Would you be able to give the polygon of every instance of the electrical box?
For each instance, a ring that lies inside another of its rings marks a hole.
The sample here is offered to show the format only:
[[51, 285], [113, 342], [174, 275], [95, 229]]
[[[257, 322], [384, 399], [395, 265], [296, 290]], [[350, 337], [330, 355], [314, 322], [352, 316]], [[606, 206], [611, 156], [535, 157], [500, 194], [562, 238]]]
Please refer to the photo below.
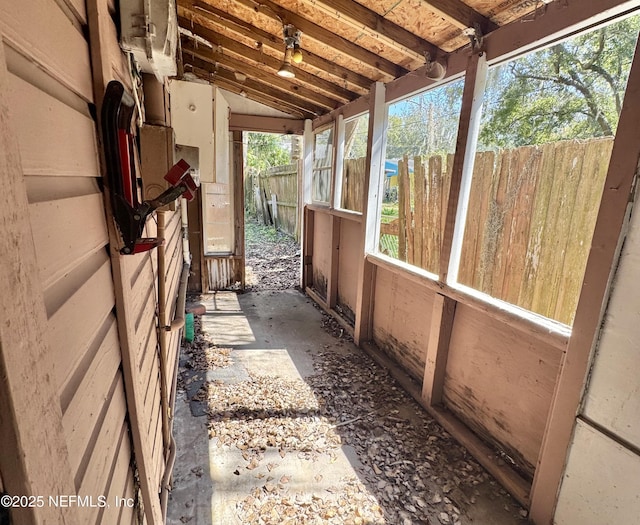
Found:
[[177, 48], [178, 28], [175, 0], [120, 0], [121, 46], [124, 50], [132, 53], [141, 70], [146, 73], [153, 73], [161, 83], [165, 78], [175, 76], [177, 72], [176, 52]]
[[[143, 186], [143, 200], [149, 200], [155, 198], [169, 187], [169, 183], [163, 177], [174, 164], [174, 133], [171, 127], [152, 125], [143, 125], [140, 129], [140, 149], [141, 171]], [[161, 211], [175, 211], [176, 205], [175, 201], [159, 209]]]

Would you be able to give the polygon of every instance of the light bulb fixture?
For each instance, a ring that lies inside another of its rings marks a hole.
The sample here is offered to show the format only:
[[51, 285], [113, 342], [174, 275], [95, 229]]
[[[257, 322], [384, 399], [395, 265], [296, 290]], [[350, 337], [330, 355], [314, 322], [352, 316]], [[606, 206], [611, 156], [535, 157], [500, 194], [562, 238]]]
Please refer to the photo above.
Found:
[[446, 74], [447, 69], [445, 64], [440, 61], [435, 60], [431, 58], [431, 54], [429, 52], [425, 52], [425, 65], [426, 77], [432, 80], [437, 81], [442, 80]]
[[285, 50], [284, 60], [280, 68], [277, 73], [280, 76], [286, 78], [295, 78], [295, 73], [292, 67], [292, 56], [293, 52], [292, 48], [287, 47]]
[[285, 51], [282, 65], [278, 71], [277, 75], [287, 78], [295, 78], [295, 72], [292, 66], [292, 62], [298, 64], [302, 62], [303, 56], [300, 45], [301, 32], [295, 28], [292, 24], [287, 24], [283, 26], [283, 38], [285, 46]]
[[303, 59], [303, 55], [301, 50], [299, 46], [294, 44], [292, 56], [292, 61], [297, 64], [301, 63]]

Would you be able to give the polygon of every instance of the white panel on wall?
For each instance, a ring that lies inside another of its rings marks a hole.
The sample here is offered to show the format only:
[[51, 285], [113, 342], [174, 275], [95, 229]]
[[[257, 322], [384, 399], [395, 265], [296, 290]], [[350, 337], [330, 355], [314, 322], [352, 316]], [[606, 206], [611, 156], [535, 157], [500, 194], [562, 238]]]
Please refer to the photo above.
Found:
[[231, 171], [230, 162], [230, 145], [229, 122], [229, 105], [219, 88], [215, 88], [214, 97], [214, 111], [215, 161], [216, 182], [225, 184], [229, 184], [231, 179], [229, 175]]
[[[640, 280], [637, 275], [640, 264], [640, 208], [636, 208], [631, 219], [630, 231], [625, 243], [615, 281], [593, 367], [583, 412], [587, 417], [640, 449], [640, 382], [638, 374], [640, 370]], [[640, 478], [636, 481], [640, 487]]]
[[198, 83], [172, 80], [170, 84], [171, 115], [172, 125], [175, 132], [176, 144], [180, 144], [199, 148], [200, 178], [202, 182], [215, 182], [214, 152], [213, 89], [210, 85]]
[[555, 525], [614, 525], [640, 523], [640, 457], [581, 420], [578, 420], [558, 503], [554, 520]]

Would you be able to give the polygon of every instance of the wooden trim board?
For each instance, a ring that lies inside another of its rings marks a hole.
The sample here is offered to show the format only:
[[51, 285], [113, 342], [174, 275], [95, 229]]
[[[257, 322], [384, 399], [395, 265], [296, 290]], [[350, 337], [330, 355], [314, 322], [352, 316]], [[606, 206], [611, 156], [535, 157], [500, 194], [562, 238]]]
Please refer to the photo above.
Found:
[[590, 363], [593, 347], [596, 341], [610, 284], [625, 233], [623, 226], [632, 198], [632, 190], [637, 179], [637, 170], [640, 157], [640, 143], [637, 139], [637, 124], [640, 119], [640, 41], [637, 46], [629, 77], [604, 189], [575, 318], [573, 330], [561, 368], [533, 483], [531, 514], [533, 522], [540, 525], [551, 523], [575, 421]]
[[[3, 190], [0, 196], [0, 250], [3, 255], [0, 267], [0, 311], [3, 321], [0, 325], [0, 465], [4, 490], [13, 495], [36, 495], [75, 494], [75, 486], [70, 466], [57, 387], [49, 373], [45, 356], [50, 353], [46, 334], [47, 318], [30, 221], [25, 187], [16, 135], [12, 128], [7, 95], [9, 82], [4, 53], [4, 46], [0, 44], [0, 161], [0, 178], [3, 182]], [[69, 508], [45, 505], [41, 508], [13, 509], [12, 517], [18, 523], [52, 523], [69, 524], [75, 522]]]
[[454, 319], [456, 305], [456, 301], [446, 296], [436, 293], [434, 297], [433, 309], [431, 317], [431, 322], [422, 389], [422, 397], [427, 404], [431, 406], [441, 404], [442, 400], [444, 383], [449, 346]]

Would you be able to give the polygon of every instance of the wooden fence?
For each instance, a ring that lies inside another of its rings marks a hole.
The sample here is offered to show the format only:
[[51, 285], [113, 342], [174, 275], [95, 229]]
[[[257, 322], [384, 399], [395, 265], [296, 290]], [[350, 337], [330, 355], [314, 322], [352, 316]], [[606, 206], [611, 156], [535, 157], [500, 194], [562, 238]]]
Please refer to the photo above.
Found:
[[257, 218], [267, 225], [272, 225], [284, 232], [298, 238], [299, 230], [298, 197], [298, 174], [299, 166], [297, 162], [293, 164], [271, 168], [260, 174], [258, 178], [258, 185], [253, 188]]
[[[607, 138], [587, 141], [566, 141], [497, 152], [480, 152], [476, 156], [458, 278], [458, 282], [495, 297], [566, 324], [572, 323], [592, 236], [613, 141]], [[439, 273], [440, 247], [449, 188], [452, 159], [436, 156], [425, 159], [414, 158], [414, 173], [409, 173], [407, 157], [399, 163], [397, 219], [381, 226], [381, 250], [434, 273]], [[397, 236], [397, 245], [389, 242], [391, 236]]]
[[341, 208], [358, 212], [363, 212], [364, 190], [364, 177], [366, 166], [366, 160], [363, 156], [359, 158], [349, 159], [344, 159], [341, 193]]

